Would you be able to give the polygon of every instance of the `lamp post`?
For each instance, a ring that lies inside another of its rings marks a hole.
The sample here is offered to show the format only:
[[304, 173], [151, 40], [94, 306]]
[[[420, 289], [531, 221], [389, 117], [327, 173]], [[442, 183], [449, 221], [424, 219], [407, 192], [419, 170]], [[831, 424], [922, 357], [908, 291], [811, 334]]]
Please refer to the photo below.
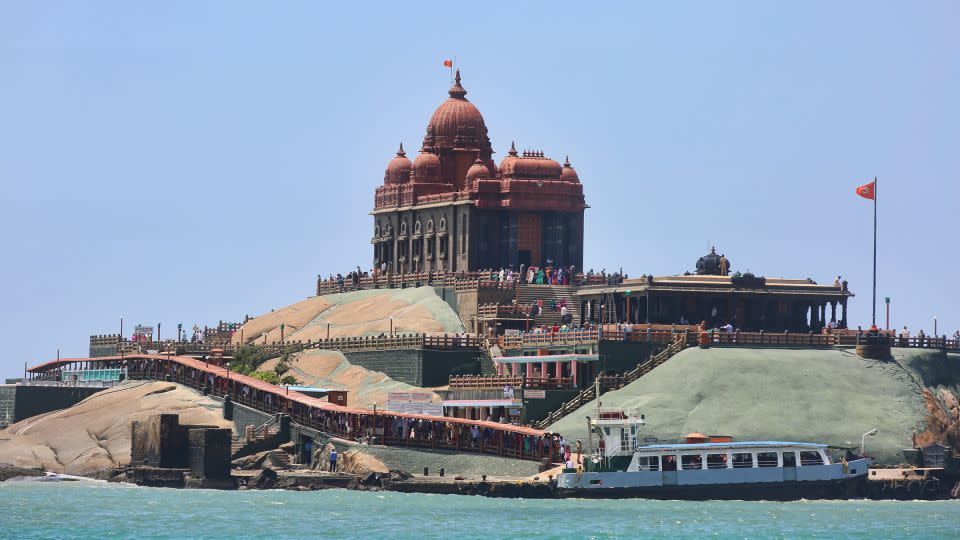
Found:
[[865, 456], [865, 438], [868, 436], [873, 436], [878, 433], [878, 429], [875, 428], [867, 432], [862, 435], [861, 442], [860, 453], [861, 457]]

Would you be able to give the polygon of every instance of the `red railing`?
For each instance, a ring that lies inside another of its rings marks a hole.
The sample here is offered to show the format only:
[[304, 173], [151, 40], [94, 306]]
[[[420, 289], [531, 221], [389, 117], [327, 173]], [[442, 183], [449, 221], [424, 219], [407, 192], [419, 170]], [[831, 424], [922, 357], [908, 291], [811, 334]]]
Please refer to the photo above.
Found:
[[[218, 396], [230, 396], [232, 401], [269, 414], [286, 413], [298, 424], [350, 440], [375, 437], [390, 445], [477, 452], [537, 461], [548, 458], [552, 461], [559, 457], [558, 439], [551, 434], [526, 427], [480, 421], [343, 407], [314, 398], [187, 357], [156, 355], [132, 355], [125, 357], [111, 357], [91, 359], [66, 359], [47, 363], [28, 370], [33, 374], [57, 371], [64, 362], [86, 362], [98, 367], [125, 368], [128, 377], [132, 379], [171, 381]], [[477, 446], [470, 445], [472, 428], [480, 429], [483, 445]]]

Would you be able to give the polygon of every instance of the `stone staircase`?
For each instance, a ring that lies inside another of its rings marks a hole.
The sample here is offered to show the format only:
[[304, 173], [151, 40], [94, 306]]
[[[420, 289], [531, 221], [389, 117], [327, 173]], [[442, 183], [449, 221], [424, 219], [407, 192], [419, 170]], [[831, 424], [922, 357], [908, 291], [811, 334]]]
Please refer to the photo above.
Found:
[[558, 303], [565, 300], [567, 304], [568, 312], [573, 315], [573, 324], [580, 324], [579, 304], [573, 295], [575, 288], [568, 285], [538, 285], [520, 284], [517, 288], [517, 302], [521, 305], [533, 305], [539, 298], [543, 303], [543, 312], [541, 316], [537, 317], [534, 324], [540, 325], [549, 324], [561, 324], [561, 314], [554, 306]]
[[638, 379], [666, 361], [674, 355], [686, 348], [686, 333], [680, 333], [666, 349], [637, 365], [633, 370], [622, 375], [601, 377], [600, 384], [594, 383], [540, 421], [531, 423], [533, 428], [543, 429], [595, 399], [598, 391], [601, 396], [608, 391], [622, 388]]
[[258, 445], [266, 440], [276, 438], [280, 431], [280, 426], [275, 423], [273, 419], [257, 427], [247, 425], [246, 432], [243, 437], [234, 435], [231, 444], [231, 455], [235, 455], [246, 447]]

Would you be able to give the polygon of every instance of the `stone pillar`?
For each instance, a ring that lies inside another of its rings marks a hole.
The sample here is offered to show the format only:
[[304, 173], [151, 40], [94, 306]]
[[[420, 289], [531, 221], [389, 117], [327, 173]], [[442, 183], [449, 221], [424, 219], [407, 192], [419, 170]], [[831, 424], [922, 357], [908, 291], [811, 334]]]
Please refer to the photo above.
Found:
[[830, 301], [831, 312], [830, 321], [834, 323], [837, 321], [836, 314], [837, 302], [835, 301]]
[[548, 369], [548, 364], [545, 360], [541, 362], [540, 374], [540, 378], [545, 382], [549, 378]]
[[561, 378], [562, 378], [562, 371], [561, 362], [557, 361], [555, 363], [554, 361], [555, 367], [555, 376], [558, 383]]
[[572, 378], [573, 386], [577, 387], [577, 360], [570, 360], [570, 369]]
[[533, 378], [533, 362], [526, 362], [526, 379], [529, 379], [528, 380]]
[[847, 299], [845, 296], [841, 301], [841, 318], [840, 322], [839, 327], [844, 329], [848, 328], [847, 311]]

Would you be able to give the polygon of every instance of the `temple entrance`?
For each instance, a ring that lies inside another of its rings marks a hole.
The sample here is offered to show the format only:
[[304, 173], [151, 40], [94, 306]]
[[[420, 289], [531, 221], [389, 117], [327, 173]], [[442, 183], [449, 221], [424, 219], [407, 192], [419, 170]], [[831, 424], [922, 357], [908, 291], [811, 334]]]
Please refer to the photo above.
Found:
[[531, 250], [520, 250], [518, 259], [519, 265], [526, 267], [530, 266], [532, 261], [531, 256]]

